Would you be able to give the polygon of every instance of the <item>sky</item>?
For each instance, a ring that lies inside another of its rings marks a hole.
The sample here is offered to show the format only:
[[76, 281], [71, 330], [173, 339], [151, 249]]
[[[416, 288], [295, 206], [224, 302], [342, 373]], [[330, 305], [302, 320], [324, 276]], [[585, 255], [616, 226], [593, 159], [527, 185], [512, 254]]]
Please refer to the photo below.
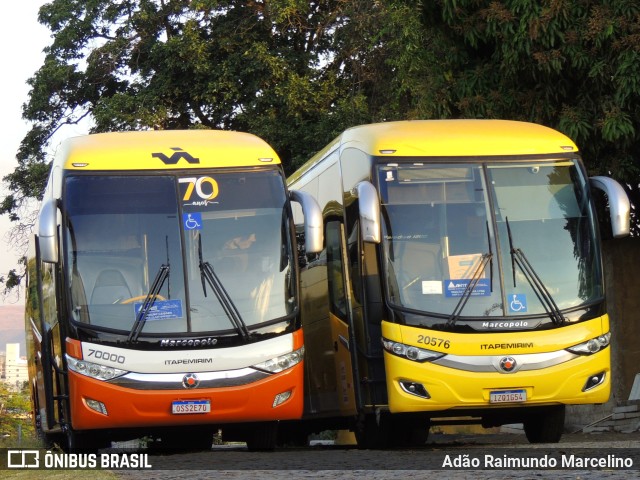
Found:
[[[40, 6], [48, 2], [44, 0], [18, 0], [20, 1], [3, 2], [3, 18], [7, 19], [0, 30], [0, 63], [3, 67], [0, 94], [0, 179], [13, 171], [17, 165], [15, 156], [21, 141], [29, 129], [29, 125], [22, 119], [22, 105], [28, 101], [29, 87], [26, 82], [40, 68], [44, 60], [43, 49], [51, 43], [51, 32], [37, 21], [37, 16]], [[0, 215], [0, 274], [5, 275], [11, 269], [18, 268], [17, 259], [24, 253], [11, 248], [9, 240], [11, 224], [6, 215]], [[0, 304], [24, 303], [22, 296], [11, 295], [7, 298], [0, 298]], [[3, 181], [0, 193], [2, 198], [9, 192], [6, 185]]]

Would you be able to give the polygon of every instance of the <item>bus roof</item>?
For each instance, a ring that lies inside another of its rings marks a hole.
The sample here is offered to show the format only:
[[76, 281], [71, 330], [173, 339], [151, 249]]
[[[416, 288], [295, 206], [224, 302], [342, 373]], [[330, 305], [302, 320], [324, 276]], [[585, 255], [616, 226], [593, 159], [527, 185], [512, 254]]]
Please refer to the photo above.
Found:
[[371, 155], [382, 156], [487, 156], [548, 154], [574, 152], [578, 150], [573, 141], [563, 134], [545, 126], [531, 123], [505, 120], [417, 120], [380, 123], [353, 127], [342, 133], [340, 143], [345, 147], [358, 145], [360, 149]]
[[70, 138], [63, 142], [56, 157], [56, 163], [64, 169], [71, 170], [137, 170], [256, 166], [281, 163], [275, 151], [265, 141], [254, 135], [240, 132], [213, 130], [164, 130], [162, 131], [137, 131], [102, 133]]

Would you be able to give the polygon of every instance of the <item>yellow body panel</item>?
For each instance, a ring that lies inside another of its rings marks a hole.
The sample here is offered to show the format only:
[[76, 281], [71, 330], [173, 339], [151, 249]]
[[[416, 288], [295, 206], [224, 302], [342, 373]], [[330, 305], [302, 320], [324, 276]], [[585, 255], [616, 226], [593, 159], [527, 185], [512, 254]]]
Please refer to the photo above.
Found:
[[422, 120], [387, 122], [358, 126], [348, 129], [335, 139], [324, 149], [316, 154], [289, 178], [288, 183], [293, 183], [334, 149], [356, 148], [371, 156], [394, 157], [459, 157], [545, 155], [576, 153], [578, 149], [574, 142], [562, 133], [547, 127], [532, 123], [502, 120], [468, 119], [455, 119], [453, 120]]
[[56, 160], [57, 166], [69, 170], [141, 170], [259, 166], [267, 164], [279, 164], [280, 160], [274, 150], [263, 140], [251, 134], [238, 132], [213, 130], [169, 130], [165, 131], [140, 131], [103, 133], [71, 138], [61, 143]]
[[[605, 403], [610, 397], [610, 347], [593, 355], [577, 357], [563, 363], [546, 368], [508, 373], [467, 371], [427, 362], [419, 363], [395, 356], [385, 351], [384, 356], [390, 412], [438, 411], [464, 409], [520, 407], [539, 405]], [[418, 342], [418, 335], [431, 335], [443, 340], [442, 345], [429, 345], [428, 349], [458, 355], [470, 355], [507, 356], [558, 351], [607, 332], [609, 328], [608, 316], [566, 327], [560, 329], [543, 331], [478, 334], [459, 334], [429, 331], [383, 322], [383, 337], [426, 349], [424, 342]], [[523, 389], [527, 391], [527, 401], [522, 403], [489, 404], [489, 391]], [[425, 387], [431, 398], [427, 399], [406, 393], [399, 386], [399, 380], [421, 383]], [[581, 391], [589, 377], [600, 372], [607, 372], [604, 382], [587, 392]], [[489, 350], [480, 348], [484, 344], [497, 346]], [[527, 347], [511, 348], [518, 344], [532, 344]], [[450, 348], [443, 347], [448, 339]]]
[[382, 323], [384, 338], [409, 345], [449, 354], [462, 355], [508, 355], [541, 353], [557, 351], [586, 341], [609, 331], [609, 320], [607, 315], [598, 319], [566, 326], [562, 328], [550, 330], [538, 330], [522, 332], [496, 332], [465, 334], [428, 330], [386, 322]]
[[343, 143], [352, 143], [371, 155], [400, 156], [469, 156], [530, 155], [574, 152], [578, 150], [575, 144], [567, 137], [559, 132], [541, 125], [523, 122], [500, 120], [419, 120], [415, 121], [389, 122], [369, 125], [346, 130], [343, 135]]

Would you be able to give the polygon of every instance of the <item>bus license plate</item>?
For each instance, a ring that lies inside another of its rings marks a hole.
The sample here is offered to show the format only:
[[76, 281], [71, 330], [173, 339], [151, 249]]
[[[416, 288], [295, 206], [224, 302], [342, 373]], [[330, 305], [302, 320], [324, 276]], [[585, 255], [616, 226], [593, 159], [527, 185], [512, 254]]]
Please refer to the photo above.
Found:
[[174, 401], [172, 404], [172, 414], [188, 414], [207, 413], [211, 412], [210, 401], [206, 400], [200, 400], [196, 401]]
[[526, 390], [522, 389], [517, 390], [491, 391], [490, 394], [490, 403], [510, 403], [525, 402], [527, 399]]

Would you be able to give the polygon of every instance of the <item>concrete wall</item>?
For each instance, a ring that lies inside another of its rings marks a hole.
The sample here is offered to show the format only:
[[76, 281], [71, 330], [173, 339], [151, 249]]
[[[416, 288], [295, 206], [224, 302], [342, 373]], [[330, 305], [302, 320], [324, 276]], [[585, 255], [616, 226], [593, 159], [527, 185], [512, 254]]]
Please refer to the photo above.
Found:
[[640, 372], [640, 238], [627, 238], [604, 242], [604, 264], [608, 303], [612, 326], [612, 355], [613, 381], [612, 398], [618, 406], [626, 403], [636, 374]]
[[612, 394], [608, 403], [603, 405], [569, 407], [567, 413], [566, 430], [575, 430], [590, 424], [604, 424], [617, 408], [626, 405], [636, 374], [640, 373], [640, 238], [624, 238], [604, 242], [603, 255], [606, 288], [612, 335], [611, 355], [612, 363]]

